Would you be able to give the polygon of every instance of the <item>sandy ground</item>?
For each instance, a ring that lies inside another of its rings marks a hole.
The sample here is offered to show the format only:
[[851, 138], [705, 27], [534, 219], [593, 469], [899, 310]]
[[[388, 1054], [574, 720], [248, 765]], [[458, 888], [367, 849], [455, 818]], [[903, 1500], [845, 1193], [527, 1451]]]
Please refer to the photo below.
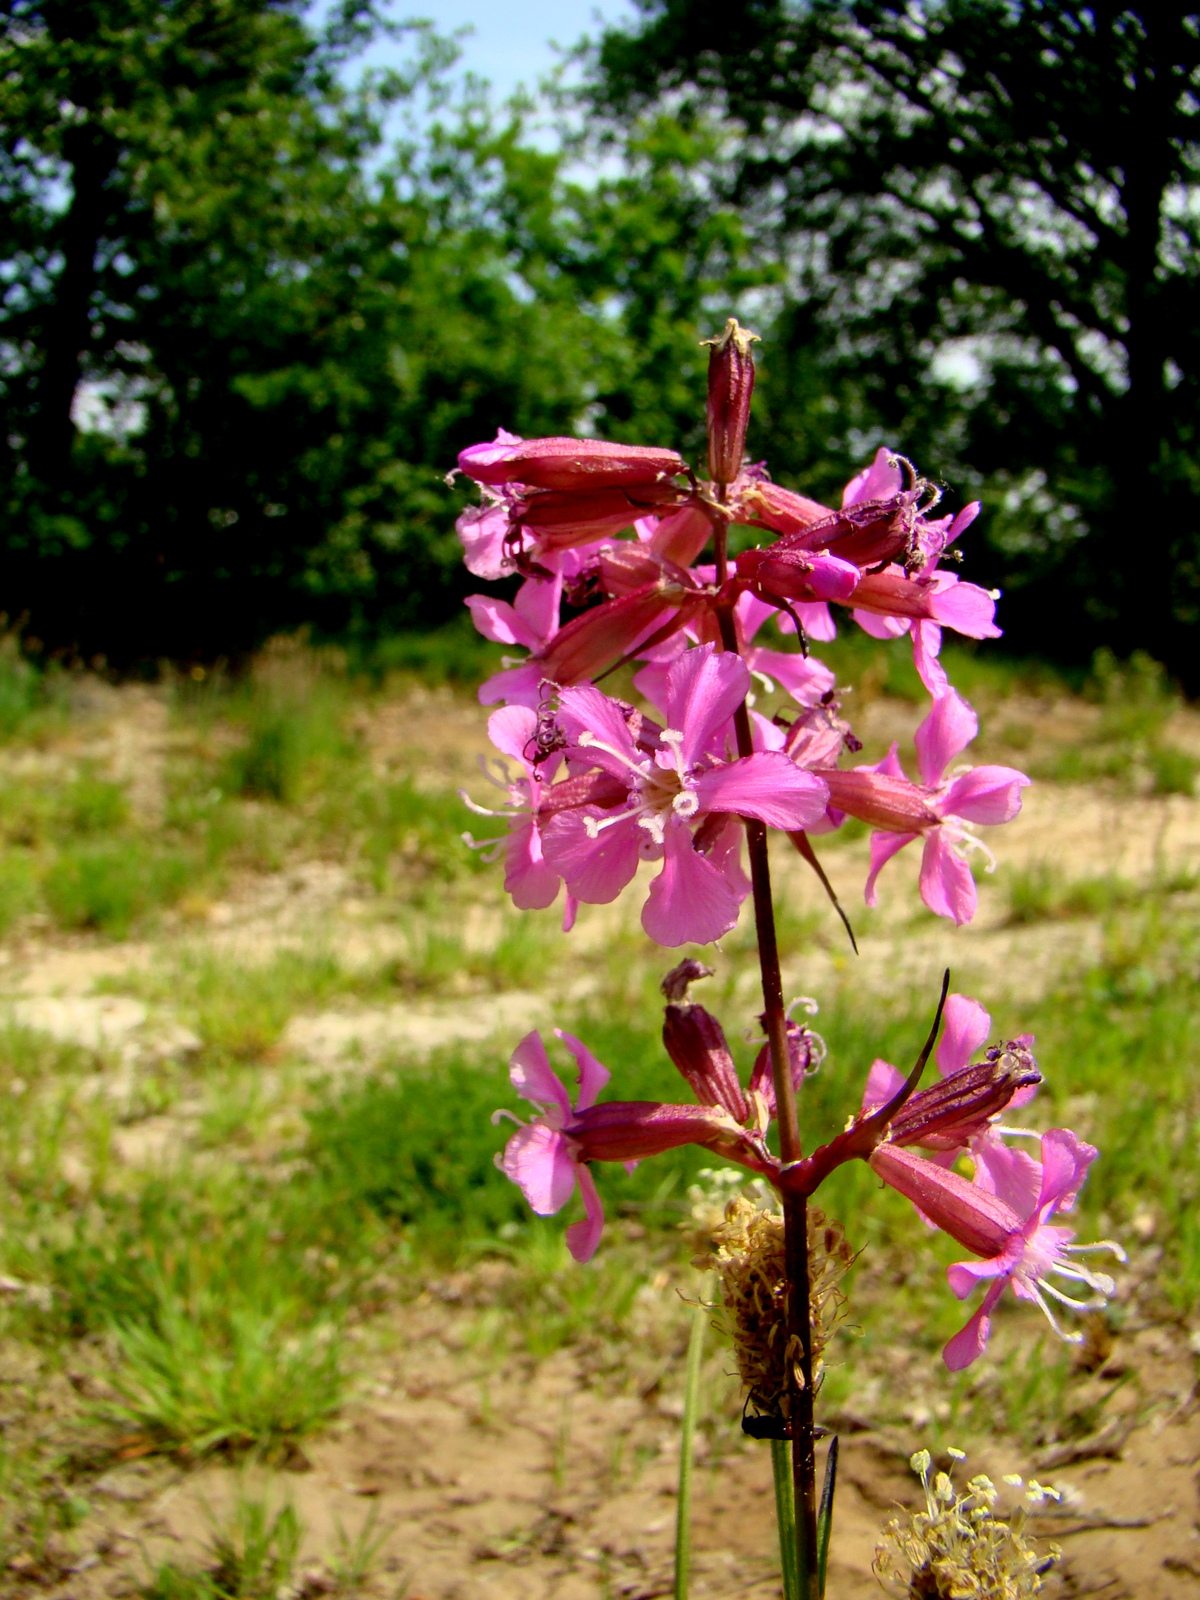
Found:
[[[481, 1356], [478, 1315], [459, 1292], [433, 1287], [371, 1328], [356, 1398], [339, 1423], [269, 1481], [300, 1510], [308, 1529], [301, 1593], [328, 1592], [328, 1551], [372, 1517], [385, 1538], [371, 1592], [418, 1600], [648, 1599], [671, 1592], [680, 1362], [635, 1387], [589, 1369], [587, 1357], [566, 1351], [539, 1366]], [[1048, 862], [1067, 878], [1111, 874], [1142, 882], [1200, 863], [1200, 799], [1142, 799], [1044, 783], [1029, 791], [1021, 818], [993, 839], [1003, 867], [982, 885], [979, 920], [961, 931], [921, 914], [912, 891], [916, 862], [894, 862], [884, 908], [866, 922], [857, 960], [834, 925], [785, 974], [790, 991], [824, 995], [848, 985], [880, 994], [935, 984], [948, 963], [958, 988], [985, 994], [991, 1007], [1044, 991], [1066, 970], [1096, 959], [1103, 931], [1090, 919], [1007, 927], [1004, 872]], [[1117, 1355], [1139, 1372], [1140, 1402], [1116, 1432], [1080, 1445], [1077, 1460], [973, 1459], [973, 1469], [1036, 1472], [1069, 1490], [1067, 1502], [1037, 1529], [1061, 1541], [1066, 1557], [1049, 1593], [1164, 1600], [1200, 1593], [1199, 1413], [1193, 1356], [1180, 1332], [1143, 1326]], [[2, 952], [2, 1002], [20, 1024], [110, 1053], [106, 1092], [128, 1097], [141, 1070], [166, 1057], [185, 1058], [199, 1043], [172, 1009], [119, 993], [121, 975], [157, 960], [161, 946], [60, 938], [32, 931]], [[221, 1463], [190, 1471], [172, 1461], [135, 1456], [110, 1466], [96, 1486], [99, 1508], [63, 1547], [61, 1569], [44, 1591], [62, 1600], [128, 1593], [156, 1561], [198, 1559], [205, 1520], [236, 1492], [237, 1473]], [[338, 863], [310, 862], [236, 886], [226, 901], [167, 931], [169, 946], [263, 960], [279, 948], [337, 948], [345, 960], [368, 962], [405, 949], [405, 929], [373, 917]], [[506, 994], [301, 1011], [288, 1024], [282, 1051], [321, 1069], [403, 1048], [416, 1055], [458, 1040], [501, 1045], [547, 1011], [547, 986], [540, 975]], [[768, 1453], [719, 1416], [700, 1436], [694, 1593], [765, 1598], [778, 1594]], [[923, 1440], [876, 1432], [848, 1419], [829, 1590], [832, 1600], [878, 1594], [870, 1569], [878, 1526], [894, 1505], [915, 1503], [907, 1456]], [[378, 767], [470, 782], [474, 755], [484, 749], [479, 713], [446, 695], [429, 694], [371, 717], [365, 729]], [[154, 690], [95, 691], [97, 728], [69, 751], [130, 779], [140, 814], [157, 816], [171, 729]], [[860, 908], [866, 841], [825, 848], [826, 867], [846, 906]], [[637, 918], [630, 895], [618, 907], [587, 909], [573, 938], [583, 953]], [[805, 866], [781, 851], [775, 864], [783, 902], [802, 911], [825, 905]], [[118, 1155], [137, 1162], [158, 1159], [172, 1127], [168, 1118], [120, 1129]], [[911, 709], [878, 701], [865, 719], [875, 743], [911, 733]], [[1199, 743], [1192, 718], [1180, 724], [1177, 743]], [[1076, 715], [1034, 703], [1026, 718]], [[468, 937], [495, 937], [486, 916]]]

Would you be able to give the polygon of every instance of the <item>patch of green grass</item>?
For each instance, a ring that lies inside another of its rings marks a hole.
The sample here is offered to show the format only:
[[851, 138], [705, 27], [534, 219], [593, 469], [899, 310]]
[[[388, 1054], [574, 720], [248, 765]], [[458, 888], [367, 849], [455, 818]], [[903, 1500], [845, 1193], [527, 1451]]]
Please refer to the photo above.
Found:
[[63, 849], [46, 872], [43, 885], [47, 904], [60, 926], [70, 929], [94, 929], [116, 939], [124, 937], [135, 920], [151, 910], [174, 904], [194, 881], [194, 862], [187, 854], [146, 836], [130, 834], [122, 838], [83, 843]]
[[1180, 794], [1191, 797], [1194, 793], [1196, 775], [1200, 765], [1192, 756], [1174, 747], [1166, 745], [1155, 745], [1146, 754], [1146, 761], [1151, 773], [1151, 792], [1156, 795]]
[[170, 1562], [159, 1565], [150, 1581], [139, 1589], [143, 1600], [271, 1600], [288, 1590], [305, 1530], [291, 1503], [276, 1504], [268, 1494], [255, 1492], [243, 1482], [239, 1484], [232, 1509], [222, 1518], [209, 1511], [208, 1564], [200, 1569], [187, 1569]]
[[182, 1299], [163, 1283], [151, 1320], [114, 1325], [113, 1330], [122, 1361], [111, 1380], [120, 1398], [104, 1409], [116, 1421], [196, 1457], [218, 1449], [255, 1451], [275, 1457], [330, 1418], [340, 1407], [344, 1386], [337, 1325], [328, 1322], [297, 1328], [285, 1309], [273, 1312], [251, 1304], [229, 1304], [213, 1293]]
[[429, 686], [450, 685], [472, 689], [499, 668], [504, 648], [481, 638], [465, 613], [439, 629], [398, 633], [360, 645], [351, 644], [348, 651], [350, 671], [378, 684], [394, 676], [412, 677]]
[[1067, 879], [1048, 863], [1039, 863], [1025, 869], [1017, 869], [1006, 874], [1009, 903], [1008, 924], [1028, 925], [1039, 921], [1101, 916], [1127, 907], [1143, 905], [1164, 896], [1193, 890], [1200, 881], [1196, 873], [1185, 871], [1142, 885], [1111, 873], [1078, 879]]

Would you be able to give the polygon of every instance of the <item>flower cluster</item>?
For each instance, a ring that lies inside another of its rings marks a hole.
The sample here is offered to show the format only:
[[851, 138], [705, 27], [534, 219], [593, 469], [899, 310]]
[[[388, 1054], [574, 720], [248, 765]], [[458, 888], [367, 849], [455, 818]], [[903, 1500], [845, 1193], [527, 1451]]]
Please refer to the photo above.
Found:
[[[990, 1279], [983, 1302], [943, 1352], [950, 1370], [963, 1369], [981, 1354], [989, 1337], [992, 1312], [1005, 1287], [1041, 1308], [1059, 1337], [1077, 1344], [1083, 1335], [1061, 1327], [1054, 1305], [1084, 1312], [1101, 1307], [1114, 1290], [1113, 1280], [1083, 1264], [1079, 1257], [1100, 1250], [1124, 1258], [1114, 1241], [1075, 1246], [1073, 1231], [1051, 1222], [1057, 1212], [1070, 1210], [1098, 1151], [1065, 1128], [1041, 1134], [1038, 1158], [1006, 1141], [1039, 1136], [1001, 1123], [1003, 1112], [1028, 1104], [1042, 1080], [1026, 1035], [985, 1048], [992, 1021], [978, 1001], [953, 993], [945, 1004], [945, 1028], [936, 1056], [940, 1082], [909, 1095], [901, 1073], [878, 1059], [868, 1073], [860, 1112], [830, 1144], [786, 1168], [771, 1151], [769, 1133], [776, 1111], [766, 1048], [743, 1087], [719, 1019], [687, 998], [687, 985], [708, 970], [687, 961], [665, 979], [664, 1047], [695, 1096], [695, 1104], [596, 1100], [611, 1075], [576, 1037], [557, 1033], [579, 1066], [579, 1093], [575, 1102], [552, 1068], [540, 1034], [526, 1035], [511, 1057], [510, 1079], [518, 1094], [534, 1106], [536, 1116], [511, 1136], [499, 1164], [539, 1215], [555, 1214], [580, 1187], [587, 1217], [567, 1230], [568, 1245], [578, 1261], [587, 1261], [599, 1245], [604, 1220], [600, 1195], [588, 1166], [605, 1160], [629, 1164], [684, 1144], [697, 1144], [767, 1180], [781, 1193], [812, 1193], [835, 1167], [851, 1159], [865, 1159], [880, 1178], [915, 1204], [921, 1216], [978, 1258], [948, 1268], [949, 1287], [960, 1300]], [[806, 1026], [789, 1024], [793, 1083], [798, 1089], [824, 1048]], [[965, 1154], [975, 1166], [969, 1181], [953, 1168]], [[1053, 1278], [1089, 1292], [1085, 1300], [1066, 1293]]]
[[[566, 1230], [571, 1253], [584, 1262], [598, 1249], [605, 1215], [592, 1169], [603, 1161], [629, 1164], [685, 1144], [696, 1144], [772, 1186], [782, 1204], [738, 1244], [762, 1345], [784, 1364], [751, 1394], [781, 1414], [814, 1379], [813, 1330], [767, 1326], [786, 1293], [783, 1235], [821, 1183], [843, 1162], [861, 1159], [970, 1256], [949, 1269], [950, 1288], [961, 1300], [985, 1283], [981, 1304], [943, 1352], [948, 1367], [964, 1368], [982, 1352], [1003, 1289], [1038, 1306], [1063, 1338], [1059, 1307], [1086, 1311], [1105, 1302], [1114, 1282], [1078, 1259], [1113, 1242], [1078, 1247], [1056, 1217], [1071, 1210], [1097, 1151], [1065, 1128], [1041, 1134], [1036, 1156], [1012, 1141], [1039, 1137], [1000, 1120], [1033, 1097], [1041, 1078], [1026, 1034], [990, 1045], [991, 1020], [979, 1002], [944, 990], [933, 1033], [908, 1077], [881, 1059], [869, 1069], [860, 1107], [828, 1143], [803, 1153], [793, 1099], [825, 1055], [822, 1041], [783, 1010], [767, 861], [767, 830], [782, 832], [824, 878], [810, 840], [857, 817], [872, 829], [865, 901], [873, 906], [883, 866], [920, 840], [920, 893], [928, 908], [962, 926], [977, 910], [969, 852], [989, 852], [974, 830], [1011, 821], [1029, 778], [1009, 766], [958, 764], [979, 730], [974, 711], [950, 684], [939, 656], [944, 627], [974, 639], [995, 638], [995, 597], [942, 565], [980, 507], [938, 516], [940, 493], [897, 453], [881, 448], [830, 508], [773, 483], [763, 465], [742, 460], [754, 374], [749, 335], [731, 320], [710, 356], [707, 480], [670, 449], [567, 438], [525, 440], [507, 433], [461, 452], [458, 471], [478, 485], [483, 503], [464, 512], [458, 526], [469, 570], [484, 580], [510, 579], [512, 600], [476, 593], [466, 603], [485, 637], [524, 650], [480, 689], [499, 761], [483, 764], [500, 802], [474, 811], [503, 820], [503, 832], [480, 843], [505, 858], [505, 887], [520, 908], [548, 908], [563, 894], [565, 930], [583, 905], [613, 902], [648, 863], [642, 925], [664, 947], [713, 942], [733, 928], [753, 885], [768, 1041], [743, 1084], [719, 1019], [688, 999], [689, 985], [710, 970], [687, 958], [664, 979], [663, 1044], [693, 1097], [677, 1103], [601, 1099], [611, 1075], [576, 1036], [557, 1033], [578, 1068], [578, 1092], [567, 1090], [538, 1032], [523, 1038], [509, 1062], [512, 1086], [534, 1111], [511, 1135], [498, 1163], [540, 1216], [558, 1213], [579, 1190], [585, 1215]], [[877, 639], [908, 635], [930, 706], [914, 735], [916, 780], [907, 776], [895, 745], [876, 765], [852, 764], [862, 747], [842, 717], [833, 673], [807, 649], [836, 635], [832, 605]], [[792, 708], [769, 719], [752, 709], [755, 678], [785, 690]], [[614, 667], [633, 664], [636, 706], [599, 686]], [[937, 1082], [922, 1090], [919, 1080], [942, 1023]], [[727, 533], [737, 524], [759, 542], [731, 558]], [[802, 1345], [808, 1368], [797, 1376], [786, 1353]], [[782, 637], [763, 644], [760, 632], [772, 619]]]
[[[479, 484], [485, 502], [458, 519], [468, 568], [481, 578], [521, 577], [512, 602], [477, 593], [465, 602], [484, 637], [528, 651], [482, 685], [481, 703], [504, 705], [488, 724], [492, 741], [521, 774], [503, 779], [507, 799], [490, 813], [507, 818], [506, 886], [519, 907], [547, 907], [565, 886], [567, 927], [579, 905], [611, 902], [634, 877], [640, 860], [660, 863], [642, 918], [647, 934], [666, 946], [713, 941], [732, 928], [749, 887], [740, 863], [741, 817], [793, 835], [828, 832], [855, 816], [873, 828], [865, 902], [875, 905], [878, 872], [905, 845], [922, 840], [920, 891], [928, 908], [963, 925], [977, 909], [968, 852], [990, 853], [972, 830], [1009, 821], [1018, 813], [1026, 775], [999, 765], [951, 768], [977, 734], [975, 713], [948, 682], [938, 658], [943, 626], [974, 638], [996, 637], [994, 596], [938, 565], [980, 508], [933, 518], [939, 494], [887, 448], [847, 485], [836, 511], [772, 483], [763, 466], [741, 467], [731, 480], [698, 481], [674, 451], [561, 438], [523, 440], [502, 431], [494, 442], [462, 451], [458, 469]], [[845, 768], [840, 761], [862, 747], [837, 713], [833, 673], [807, 652], [807, 641], [833, 639], [832, 601], [875, 637], [911, 634], [916, 665], [933, 702], [915, 737], [918, 783], [905, 776], [895, 746], [878, 765]], [[782, 687], [798, 707], [793, 719], [753, 717], [747, 746], [734, 721], [756, 675]], [[707, 545], [732, 523], [777, 537], [717, 566], [697, 564]], [[595, 681], [622, 661], [639, 664], [633, 683], [661, 721], [601, 691]], [[736, 371], [709, 393], [722, 418], [749, 401]], [[802, 653], [755, 642], [772, 616], [784, 634], [802, 635]], [[740, 455], [740, 443], [709, 452], [725, 472]]]
[[[968, 1480], [965, 1493], [957, 1491], [949, 1473], [933, 1473], [930, 1453], [925, 1449], [911, 1456], [910, 1465], [921, 1481], [925, 1500], [925, 1511], [891, 1519], [883, 1531], [883, 1541], [876, 1551], [874, 1570], [889, 1593], [901, 1599], [916, 1596], [959, 1596], [982, 1600], [1030, 1600], [1044, 1590], [1044, 1577], [1062, 1556], [1054, 1544], [1043, 1553], [1033, 1549], [1024, 1532], [1027, 1516], [1048, 1501], [1062, 1499], [1060, 1492], [1032, 1481], [1026, 1486], [1016, 1474], [1003, 1480], [1012, 1489], [1024, 1489], [1024, 1504], [1008, 1517], [996, 1516], [997, 1488], [983, 1473]], [[966, 1460], [964, 1451], [950, 1448], [952, 1463]]]

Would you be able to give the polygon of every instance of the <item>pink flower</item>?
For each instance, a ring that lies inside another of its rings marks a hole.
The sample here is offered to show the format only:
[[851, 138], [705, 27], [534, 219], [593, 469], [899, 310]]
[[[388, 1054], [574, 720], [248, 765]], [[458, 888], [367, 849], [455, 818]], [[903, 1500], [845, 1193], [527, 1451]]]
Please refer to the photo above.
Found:
[[[992, 1311], [1008, 1284], [1018, 1298], [1036, 1303], [1057, 1333], [1068, 1342], [1081, 1343], [1082, 1334], [1063, 1332], [1048, 1299], [1079, 1312], [1097, 1309], [1116, 1291], [1109, 1276], [1093, 1272], [1072, 1258], [1103, 1249], [1124, 1260], [1124, 1251], [1111, 1240], [1085, 1246], [1073, 1246], [1074, 1231], [1050, 1224], [1056, 1211], [1071, 1206], [1098, 1151], [1065, 1129], [1053, 1129], [1041, 1137], [1041, 1160], [1002, 1145], [991, 1145], [979, 1160], [974, 1182], [892, 1144], [880, 1144], [869, 1160], [879, 1176], [909, 1198], [927, 1218], [982, 1260], [954, 1264], [947, 1270], [950, 1287], [958, 1298], [965, 1299], [980, 1280], [994, 1280], [978, 1310], [944, 1348], [944, 1362], [953, 1371], [964, 1369], [982, 1353], [989, 1337]], [[1093, 1291], [1087, 1300], [1074, 1299], [1049, 1280], [1054, 1277]]]
[[832, 807], [871, 823], [878, 831], [871, 838], [871, 868], [863, 894], [867, 906], [876, 905], [876, 880], [885, 863], [919, 836], [924, 839], [920, 884], [921, 897], [928, 908], [961, 924], [971, 921], [977, 907], [977, 893], [964, 853], [971, 848], [986, 849], [971, 831], [971, 824], [996, 825], [1010, 821], [1020, 810], [1020, 791], [1031, 779], [1015, 769], [989, 764], [947, 779], [946, 766], [977, 736], [978, 724], [974, 711], [954, 690], [935, 700], [932, 709], [915, 734], [915, 742], [922, 785], [911, 784], [900, 765], [895, 744], [878, 766], [845, 771], [819, 769], [829, 786]]
[[[887, 639], [912, 633], [914, 662], [926, 690], [936, 698], [947, 692], [948, 680], [939, 660], [943, 626], [975, 640], [1002, 636], [994, 621], [996, 594], [959, 579], [955, 574], [933, 570], [938, 557], [934, 554], [916, 577], [910, 577], [902, 567], [893, 566], [882, 572], [865, 575], [848, 600], [855, 622], [874, 638]], [[979, 503], [971, 503], [950, 524], [942, 544], [949, 544], [978, 515]]]
[[523, 775], [514, 781], [500, 762], [495, 764], [503, 774], [502, 778], [483, 766], [484, 775], [506, 794], [505, 810], [492, 810], [476, 804], [462, 789], [459, 796], [478, 815], [506, 818], [509, 830], [504, 838], [476, 842], [466, 835], [468, 843], [477, 848], [502, 847], [505, 855], [505, 888], [519, 909], [544, 909], [556, 900], [561, 881], [560, 875], [544, 860], [538, 812], [542, 796], [562, 758], [556, 754], [540, 764], [535, 764], [538, 715], [533, 709], [520, 705], [500, 708], [488, 718], [489, 739], [503, 755], [516, 762]]
[[[814, 707], [834, 689], [835, 675], [824, 663], [811, 656], [757, 645], [752, 642], [764, 622], [773, 615], [793, 625], [774, 608], [747, 592], [738, 598], [733, 610], [740, 654], [753, 674], [760, 674], [781, 686], [801, 707]], [[689, 645], [682, 633], [675, 633], [661, 644], [645, 652], [648, 663], [634, 677], [635, 688], [659, 709], [663, 709], [667, 678], [673, 664]], [[686, 628], [686, 634], [694, 639], [704, 627], [710, 626], [710, 616], [702, 612]], [[696, 577], [706, 581], [712, 574], [712, 569], [696, 569]]]
[[536, 1215], [553, 1215], [565, 1206], [578, 1187], [584, 1199], [585, 1219], [566, 1229], [567, 1246], [577, 1261], [586, 1262], [595, 1252], [604, 1226], [603, 1206], [587, 1163], [597, 1160], [621, 1162], [631, 1167], [643, 1158], [693, 1142], [756, 1170], [769, 1171], [776, 1165], [755, 1134], [740, 1127], [724, 1108], [714, 1104], [682, 1105], [635, 1101], [594, 1104], [611, 1074], [574, 1035], [555, 1029], [556, 1035], [574, 1056], [579, 1070], [579, 1095], [573, 1107], [567, 1089], [552, 1068], [539, 1032], [531, 1032], [519, 1043], [510, 1060], [510, 1080], [520, 1096], [536, 1107], [537, 1114], [527, 1125], [503, 1110], [492, 1115], [494, 1123], [507, 1116], [519, 1124], [496, 1164], [519, 1187]]
[[[576, 1113], [592, 1106], [611, 1074], [576, 1037], [556, 1029], [556, 1033], [574, 1056], [579, 1070], [579, 1096], [574, 1108], [567, 1090], [551, 1066], [539, 1032], [530, 1032], [518, 1045], [510, 1059], [510, 1081], [521, 1097], [534, 1106], [539, 1114], [510, 1137], [498, 1165], [521, 1190], [536, 1215], [554, 1215], [573, 1197], [577, 1184], [583, 1196], [586, 1218], [568, 1227], [566, 1237], [571, 1254], [581, 1263], [591, 1259], [599, 1243], [604, 1221], [603, 1206], [590, 1171], [580, 1163], [580, 1147], [563, 1131]], [[495, 1113], [494, 1122], [504, 1113]]]
[[701, 854], [693, 831], [709, 817], [755, 817], [776, 828], [801, 829], [821, 818], [828, 800], [823, 779], [800, 770], [780, 752], [763, 752], [732, 761], [723, 759], [716, 744], [750, 685], [750, 673], [739, 657], [706, 645], [683, 653], [668, 674], [665, 703], [668, 724], [651, 750], [638, 743], [620, 706], [589, 685], [562, 690], [557, 718], [568, 742], [567, 759], [574, 765], [588, 763], [626, 784], [626, 805], [611, 811], [588, 804], [559, 811], [543, 829], [544, 855], [582, 902], [609, 903], [632, 880], [640, 859], [662, 860], [662, 869], [651, 884], [641, 922], [650, 937], [667, 946], [717, 939], [734, 925], [747, 887], [737, 859], [737, 837], [727, 819], [705, 830], [709, 854]]
[[510, 538], [512, 509], [517, 497], [509, 489], [493, 490], [484, 488], [482, 505], [464, 509], [456, 521], [456, 531], [464, 551], [464, 564], [474, 576], [491, 581], [498, 580], [516, 571], [516, 560], [530, 540], [519, 537], [515, 542]]
[[541, 657], [559, 632], [559, 616], [565, 580], [576, 578], [595, 558], [595, 550], [586, 548], [549, 553], [539, 559], [540, 572], [522, 582], [512, 603], [488, 595], [470, 595], [464, 599], [478, 633], [494, 642], [522, 647], [532, 652], [527, 661], [506, 665], [482, 684], [477, 694], [481, 704], [488, 705], [502, 702], [536, 708], [542, 701], [541, 685], [546, 676]]

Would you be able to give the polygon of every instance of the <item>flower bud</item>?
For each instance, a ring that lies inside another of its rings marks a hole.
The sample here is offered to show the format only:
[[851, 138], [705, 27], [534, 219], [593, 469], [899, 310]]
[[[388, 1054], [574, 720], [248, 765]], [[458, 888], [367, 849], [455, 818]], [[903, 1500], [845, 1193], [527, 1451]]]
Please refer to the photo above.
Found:
[[1042, 1077], [1028, 1049], [1014, 1041], [1005, 1051], [988, 1052], [992, 1058], [950, 1074], [939, 1082], [911, 1097], [891, 1122], [892, 1143], [902, 1146], [919, 1146], [928, 1150], [947, 1151], [960, 1149], [983, 1131], [991, 1119], [1006, 1108], [1018, 1090], [1040, 1084]]
[[879, 1145], [869, 1157], [869, 1164], [879, 1177], [910, 1200], [932, 1222], [973, 1253], [987, 1260], [1000, 1256], [1014, 1233], [1020, 1233], [1021, 1219], [1002, 1200], [957, 1174], [890, 1142]]
[[816, 769], [829, 787], [831, 806], [863, 821], [874, 828], [897, 833], [920, 833], [942, 820], [928, 805], [923, 791], [907, 779], [863, 768], [848, 771], [823, 767]]
[[670, 478], [685, 469], [682, 458], [674, 450], [609, 443], [601, 440], [560, 437], [525, 440], [504, 433], [492, 442], [471, 446], [458, 454], [459, 469], [479, 483], [491, 485], [518, 483], [534, 489], [573, 490], [611, 486], [652, 484], [662, 477]]
[[707, 412], [709, 473], [715, 484], [727, 485], [736, 478], [741, 467], [755, 376], [755, 369], [750, 347], [759, 337], [740, 326], [735, 318], [729, 318], [722, 336], [702, 342], [710, 347]]
[[858, 566], [826, 551], [781, 550], [777, 545], [744, 552], [736, 558], [738, 578], [760, 587], [766, 594], [807, 603], [832, 600], [851, 604], [861, 577]]
[[665, 505], [669, 509], [679, 501], [679, 492], [674, 484], [666, 482], [625, 487], [605, 487], [566, 491], [543, 491], [527, 496], [514, 504], [511, 513], [512, 524], [521, 526], [535, 536], [538, 551], [560, 550], [594, 542], [608, 536], [615, 536], [649, 512]]
[[699, 1004], [673, 1002], [665, 1006], [663, 1039], [666, 1050], [702, 1105], [723, 1107], [738, 1123], [744, 1123], [749, 1115], [749, 1108], [721, 1024]]
[[690, 1106], [646, 1101], [608, 1102], [578, 1111], [563, 1131], [578, 1147], [580, 1161], [637, 1161], [692, 1142], [710, 1148], [738, 1142], [742, 1134], [721, 1108], [707, 1105]]
[[653, 585], [646, 586], [583, 612], [560, 629], [537, 660], [545, 679], [564, 687], [591, 680], [661, 628], [674, 624], [673, 630], [688, 625], [702, 602], [678, 585]]

